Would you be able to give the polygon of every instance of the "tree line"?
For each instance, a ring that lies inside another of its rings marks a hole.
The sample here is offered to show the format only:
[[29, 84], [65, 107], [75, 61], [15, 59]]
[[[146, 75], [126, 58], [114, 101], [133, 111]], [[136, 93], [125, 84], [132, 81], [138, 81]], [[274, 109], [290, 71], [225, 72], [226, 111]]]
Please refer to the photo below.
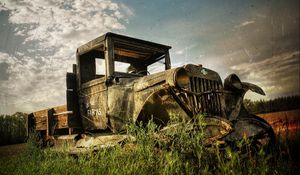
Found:
[[244, 105], [248, 110], [250, 113], [257, 114], [275, 112], [284, 111], [296, 109], [300, 109], [300, 95], [296, 95], [298, 96], [291, 96], [281, 97], [269, 100], [264, 100], [252, 101], [249, 99], [245, 99], [244, 101]]
[[0, 145], [5, 145], [10, 144], [21, 143], [25, 141], [27, 137], [27, 114], [20, 112], [16, 112], [15, 114], [11, 115], [0, 115]]

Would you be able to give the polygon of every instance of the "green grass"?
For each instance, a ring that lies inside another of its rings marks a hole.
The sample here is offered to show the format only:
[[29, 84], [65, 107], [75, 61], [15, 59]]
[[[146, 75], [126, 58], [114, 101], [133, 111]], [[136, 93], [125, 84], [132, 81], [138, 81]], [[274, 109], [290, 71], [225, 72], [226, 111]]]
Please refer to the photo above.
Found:
[[[127, 125], [127, 132], [136, 137], [136, 141], [128, 140], [123, 144], [112, 148], [102, 149], [98, 152], [76, 157], [70, 156], [67, 151], [63, 152], [55, 152], [52, 148], [41, 149], [37, 148], [33, 141], [28, 142], [28, 147], [25, 153], [21, 156], [4, 160], [0, 158], [0, 174], [77, 174], [293, 174], [295, 170], [289, 156], [285, 156], [278, 152], [278, 149], [274, 149], [271, 153], [266, 154], [264, 150], [260, 150], [255, 154], [242, 155], [228, 147], [221, 149], [217, 144], [209, 148], [203, 146], [205, 135], [202, 130], [203, 126], [201, 122], [197, 130], [190, 129], [194, 123], [186, 123], [179, 125], [174, 129], [168, 130], [163, 136], [156, 133], [158, 129], [154, 123], [150, 122], [145, 126]], [[241, 142], [240, 147], [245, 146], [246, 142]]]

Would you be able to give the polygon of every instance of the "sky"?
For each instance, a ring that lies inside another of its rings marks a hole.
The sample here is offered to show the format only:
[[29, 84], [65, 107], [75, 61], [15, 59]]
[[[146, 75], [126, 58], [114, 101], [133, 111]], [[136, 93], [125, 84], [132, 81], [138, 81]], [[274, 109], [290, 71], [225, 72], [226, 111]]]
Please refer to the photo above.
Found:
[[300, 70], [300, 38], [299, 33], [300, 23], [299, 0], [251, 0], [247, 1], [235, 0], [216, 1], [212, 0], [154, 0], [150, 1], [134, 0], [0, 0], [0, 114], [9, 114], [17, 111], [29, 112], [53, 106], [65, 104], [65, 75], [67, 71], [71, 71], [75, 60], [76, 48], [85, 43], [107, 32], [113, 32], [172, 46], [170, 51], [172, 67], [177, 67], [186, 64], [200, 64], [219, 73], [222, 79], [232, 73], [236, 73], [242, 81], [250, 82], [261, 86], [266, 93], [266, 97], [247, 92], [246, 98], [254, 100], [265, 99], [272, 99], [277, 97], [300, 94], [299, 80]]

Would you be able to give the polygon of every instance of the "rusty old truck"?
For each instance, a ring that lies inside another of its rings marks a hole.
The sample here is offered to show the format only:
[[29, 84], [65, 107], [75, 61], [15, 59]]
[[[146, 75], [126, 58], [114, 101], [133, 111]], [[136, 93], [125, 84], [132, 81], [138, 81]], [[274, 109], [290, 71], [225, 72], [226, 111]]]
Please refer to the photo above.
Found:
[[[236, 74], [229, 75], [223, 82], [217, 72], [204, 67], [200, 64], [196, 65], [188, 64], [180, 67], [172, 68], [169, 51], [171, 47], [169, 46], [134, 38], [113, 33], [107, 33], [79, 47], [76, 53], [76, 62], [73, 66], [73, 72], [66, 74], [66, 105], [45, 109], [29, 114], [29, 124], [28, 128], [40, 134], [43, 144], [55, 144], [55, 141], [64, 138], [74, 139], [77, 147], [85, 147], [114, 145], [126, 138], [121, 134], [126, 124], [153, 121], [162, 128], [167, 127], [171, 118], [177, 117], [184, 121], [189, 121], [199, 114], [204, 114], [204, 120], [207, 124], [207, 129], [211, 134], [211, 141], [222, 140], [229, 143], [246, 137], [251, 138], [256, 145], [264, 145], [270, 142], [274, 136], [271, 126], [264, 120], [248, 112], [243, 105], [244, 94], [249, 90], [264, 95], [264, 91], [259, 87], [253, 84], [241, 81]], [[93, 138], [93, 142], [88, 144], [81, 140], [88, 136]], [[155, 73], [150, 71], [162, 69]]]

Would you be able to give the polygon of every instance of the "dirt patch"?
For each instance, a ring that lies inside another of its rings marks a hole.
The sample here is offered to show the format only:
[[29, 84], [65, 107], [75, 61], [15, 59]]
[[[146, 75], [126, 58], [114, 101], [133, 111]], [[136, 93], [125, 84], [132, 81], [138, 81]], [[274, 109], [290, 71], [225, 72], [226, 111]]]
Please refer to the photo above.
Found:
[[1, 160], [3, 158], [8, 158], [12, 157], [17, 156], [24, 152], [26, 148], [26, 143], [22, 143], [20, 144], [8, 145], [4, 146], [0, 146], [0, 156]]

